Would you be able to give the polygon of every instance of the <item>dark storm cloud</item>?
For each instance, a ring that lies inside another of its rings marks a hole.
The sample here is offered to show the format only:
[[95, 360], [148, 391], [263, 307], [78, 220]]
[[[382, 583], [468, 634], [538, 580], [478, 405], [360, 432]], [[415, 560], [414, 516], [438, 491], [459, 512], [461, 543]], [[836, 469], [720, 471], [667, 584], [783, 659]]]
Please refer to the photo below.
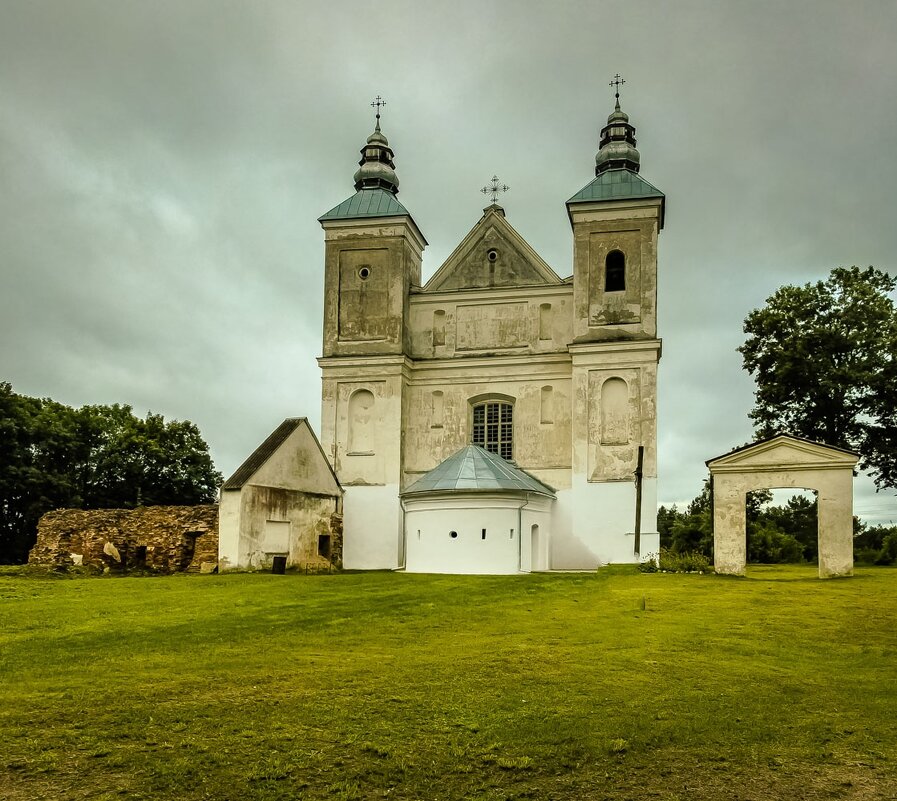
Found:
[[[897, 240], [893, 217], [897, 11], [891, 3], [456, 3], [436, 8], [420, 3], [6, 2], [0, 9], [0, 375], [20, 391], [74, 403], [121, 402], [198, 422], [226, 474], [286, 415], [306, 414], [317, 427], [323, 245], [316, 217], [349, 195], [357, 154], [373, 122], [367, 103], [378, 92], [388, 98], [383, 127], [395, 149], [403, 199], [430, 241], [423, 272], [430, 276], [479, 217], [485, 199], [478, 191], [495, 172], [513, 189], [503, 200], [509, 220], [562, 276], [571, 273], [572, 242], [563, 202], [592, 177], [597, 133], [612, 106], [608, 80], [617, 71], [624, 74], [623, 105], [636, 125], [644, 176], [668, 195], [667, 223], [660, 242], [660, 328], [665, 346], [660, 377], [661, 501], [686, 501], [698, 493], [705, 460], [749, 439], [752, 383], [740, 368], [741, 321], [781, 284], [820, 279], [836, 264], [871, 264], [894, 271]], [[868, 483], [859, 483], [857, 511], [897, 519], [893, 495], [871, 497]]]

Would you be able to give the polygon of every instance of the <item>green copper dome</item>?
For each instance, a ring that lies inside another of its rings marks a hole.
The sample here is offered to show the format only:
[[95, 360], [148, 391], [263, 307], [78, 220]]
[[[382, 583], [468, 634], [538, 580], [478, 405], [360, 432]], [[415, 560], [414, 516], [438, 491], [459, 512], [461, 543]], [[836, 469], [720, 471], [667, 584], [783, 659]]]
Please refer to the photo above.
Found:
[[475, 445], [468, 445], [449, 457], [404, 490], [400, 495], [405, 496], [435, 492], [508, 491], [519, 493], [531, 492], [554, 498], [555, 492], [536, 478], [500, 456]]

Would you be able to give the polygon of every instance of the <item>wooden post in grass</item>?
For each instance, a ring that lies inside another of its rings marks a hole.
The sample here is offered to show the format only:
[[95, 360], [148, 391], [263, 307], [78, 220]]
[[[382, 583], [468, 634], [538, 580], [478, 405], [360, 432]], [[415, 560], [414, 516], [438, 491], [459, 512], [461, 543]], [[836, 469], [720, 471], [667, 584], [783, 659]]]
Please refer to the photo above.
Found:
[[637, 465], [635, 473], [636, 503], [635, 514], [634, 543], [634, 554], [640, 556], [640, 539], [641, 517], [642, 493], [642, 480], [643, 466], [644, 446], [639, 444], [638, 448]]

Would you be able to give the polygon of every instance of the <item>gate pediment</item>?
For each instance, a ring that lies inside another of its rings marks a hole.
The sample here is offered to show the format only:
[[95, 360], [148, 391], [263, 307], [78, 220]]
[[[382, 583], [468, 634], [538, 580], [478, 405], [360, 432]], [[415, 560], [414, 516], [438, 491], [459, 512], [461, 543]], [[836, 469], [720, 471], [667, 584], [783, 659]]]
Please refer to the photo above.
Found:
[[854, 468], [859, 458], [853, 452], [785, 434], [780, 434], [771, 438], [748, 445], [706, 462], [712, 473], [752, 471], [777, 471], [795, 469], [823, 469]]

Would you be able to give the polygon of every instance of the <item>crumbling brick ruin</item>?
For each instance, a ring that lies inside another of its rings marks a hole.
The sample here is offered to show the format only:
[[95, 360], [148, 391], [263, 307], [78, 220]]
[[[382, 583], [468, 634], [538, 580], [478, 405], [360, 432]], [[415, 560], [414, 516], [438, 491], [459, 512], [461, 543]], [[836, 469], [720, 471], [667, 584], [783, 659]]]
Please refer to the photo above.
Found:
[[113, 571], [145, 570], [163, 573], [212, 571], [218, 563], [218, 505], [166, 506], [142, 507], [131, 510], [114, 509], [86, 510], [63, 509], [47, 513], [39, 520], [37, 541], [29, 556], [29, 564], [59, 569], [80, 565]]

